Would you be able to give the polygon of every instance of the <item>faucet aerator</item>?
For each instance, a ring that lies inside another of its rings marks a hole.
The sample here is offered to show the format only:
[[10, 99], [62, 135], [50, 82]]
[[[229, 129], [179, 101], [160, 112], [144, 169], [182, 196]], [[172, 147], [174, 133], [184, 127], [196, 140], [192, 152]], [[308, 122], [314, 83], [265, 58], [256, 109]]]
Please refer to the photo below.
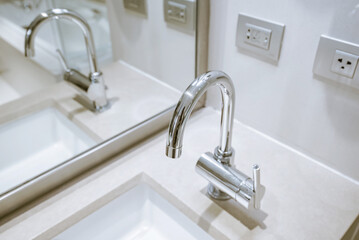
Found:
[[34, 56], [33, 50], [32, 52], [31, 49], [29, 49], [25, 48], [25, 54], [24, 52], [25, 57], [29, 57], [27, 58], [31, 57], [35, 57]]
[[167, 145], [166, 148], [166, 156], [170, 158], [179, 158], [181, 156], [182, 152], [182, 147], [176, 148], [170, 147], [172, 146]]

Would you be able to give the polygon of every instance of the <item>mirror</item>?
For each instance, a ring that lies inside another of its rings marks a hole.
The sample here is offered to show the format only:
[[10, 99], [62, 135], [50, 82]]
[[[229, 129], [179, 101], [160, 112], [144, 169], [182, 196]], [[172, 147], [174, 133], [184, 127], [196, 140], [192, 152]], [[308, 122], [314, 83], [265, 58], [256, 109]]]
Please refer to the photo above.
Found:
[[[95, 146], [139, 124], [150, 120], [157, 114], [174, 105], [187, 85], [194, 79], [199, 57], [204, 57], [205, 53], [198, 55], [197, 21], [198, 2], [194, 0], [153, 1], [139, 0], [2, 0], [0, 6], [0, 178], [4, 180], [0, 184], [0, 196], [52, 169]], [[96, 112], [83, 100], [90, 95], [89, 90], [84, 93], [79, 86], [64, 80], [67, 71], [63, 65], [75, 70], [88, 85], [93, 83], [87, 78], [92, 79], [86, 46], [81, 28], [67, 19], [53, 20], [41, 25], [35, 38], [35, 55], [31, 58], [24, 58], [24, 42], [26, 29], [40, 13], [52, 8], [65, 8], [73, 11], [85, 18], [92, 31], [95, 45], [98, 68], [103, 74], [104, 88], [111, 107], [102, 112]], [[67, 64], [61, 64], [57, 51], [61, 52]]]

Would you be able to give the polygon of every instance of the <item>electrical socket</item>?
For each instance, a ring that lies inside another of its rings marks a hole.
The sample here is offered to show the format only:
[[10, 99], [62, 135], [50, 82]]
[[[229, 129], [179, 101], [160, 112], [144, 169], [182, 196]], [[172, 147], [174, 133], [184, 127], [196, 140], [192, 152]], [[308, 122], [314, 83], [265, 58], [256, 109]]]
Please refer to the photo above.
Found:
[[168, 7], [167, 14], [168, 18], [174, 20], [174, 21], [178, 21], [182, 23], [185, 23], [186, 21], [186, 5], [181, 4], [171, 1], [168, 2]]
[[124, 6], [124, 8], [140, 14], [147, 16], [147, 4], [146, 0], [123, 0]]
[[184, 32], [187, 32], [192, 34], [195, 29], [196, 23], [196, 0], [163, 0], [164, 8], [163, 6], [164, 14], [164, 18], [167, 26]]
[[236, 45], [242, 53], [250, 53], [250, 55], [269, 62], [273, 63], [277, 63], [279, 59], [285, 27], [284, 24], [272, 22], [272, 21], [261, 19], [254, 17], [241, 13], [239, 13], [238, 17], [237, 26], [236, 41]]
[[334, 56], [333, 61], [331, 67], [331, 71], [338, 74], [349, 78], [353, 78], [354, 73], [356, 69], [359, 57], [359, 56], [346, 52], [338, 50], [336, 50]]
[[269, 29], [257, 26], [252, 24], [246, 23], [245, 25], [247, 29], [246, 33], [246, 37], [244, 40], [245, 42], [256, 46], [265, 49], [269, 49], [269, 46], [271, 38], [271, 32], [273, 32]]
[[359, 60], [359, 44], [354, 43], [324, 35], [321, 35], [314, 63], [313, 69], [314, 77], [322, 77], [336, 81], [340, 83], [348, 85], [355, 88], [359, 89], [359, 70], [358, 72], [357, 67]]

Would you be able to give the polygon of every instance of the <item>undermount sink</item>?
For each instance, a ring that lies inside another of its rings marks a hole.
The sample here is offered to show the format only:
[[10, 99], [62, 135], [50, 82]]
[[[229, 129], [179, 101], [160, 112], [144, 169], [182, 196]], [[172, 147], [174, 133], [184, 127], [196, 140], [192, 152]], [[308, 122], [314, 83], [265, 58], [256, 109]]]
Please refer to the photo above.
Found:
[[112, 239], [135, 240], [162, 240], [166, 239], [177, 240], [190, 240], [194, 239], [205, 240], [214, 240], [208, 234], [157, 193], [148, 185], [144, 183], [140, 183], [130, 190], [83, 219], [55, 237], [54, 240], [86, 239], [87, 240], [95, 239], [108, 240]]
[[0, 182], [0, 193], [5, 192], [55, 166], [96, 144], [94, 140], [88, 136], [77, 126], [54, 107], [50, 107], [42, 110], [12, 121], [0, 125], [0, 179], [4, 180]]

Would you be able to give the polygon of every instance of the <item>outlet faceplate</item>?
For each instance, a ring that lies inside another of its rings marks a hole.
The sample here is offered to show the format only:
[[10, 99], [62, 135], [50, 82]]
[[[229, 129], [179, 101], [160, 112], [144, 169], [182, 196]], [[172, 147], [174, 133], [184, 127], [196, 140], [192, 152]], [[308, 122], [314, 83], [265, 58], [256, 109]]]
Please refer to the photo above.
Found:
[[186, 21], [186, 5], [181, 4], [171, 1], [169, 1], [168, 4], [167, 15], [169, 19], [183, 23], [187, 22]]
[[320, 39], [314, 63], [313, 69], [313, 73], [318, 76], [337, 81], [354, 87], [359, 89], [359, 72], [357, 67], [358, 63], [359, 55], [359, 45], [330, 37], [328, 36], [322, 35]]
[[147, 16], [147, 13], [146, 0], [123, 0], [124, 5], [125, 9], [127, 9], [136, 12], [145, 16]]
[[273, 22], [266, 20], [260, 19], [253, 17], [240, 13], [238, 16], [237, 30], [236, 37], [236, 46], [244, 52], [248, 52], [253, 53], [257, 56], [276, 62], [279, 60], [280, 51], [281, 49], [284, 31], [285, 26], [282, 24]]
[[195, 29], [196, 9], [196, 1], [194, 0], [164, 0], [164, 18], [168, 25], [188, 31], [192, 31]]

